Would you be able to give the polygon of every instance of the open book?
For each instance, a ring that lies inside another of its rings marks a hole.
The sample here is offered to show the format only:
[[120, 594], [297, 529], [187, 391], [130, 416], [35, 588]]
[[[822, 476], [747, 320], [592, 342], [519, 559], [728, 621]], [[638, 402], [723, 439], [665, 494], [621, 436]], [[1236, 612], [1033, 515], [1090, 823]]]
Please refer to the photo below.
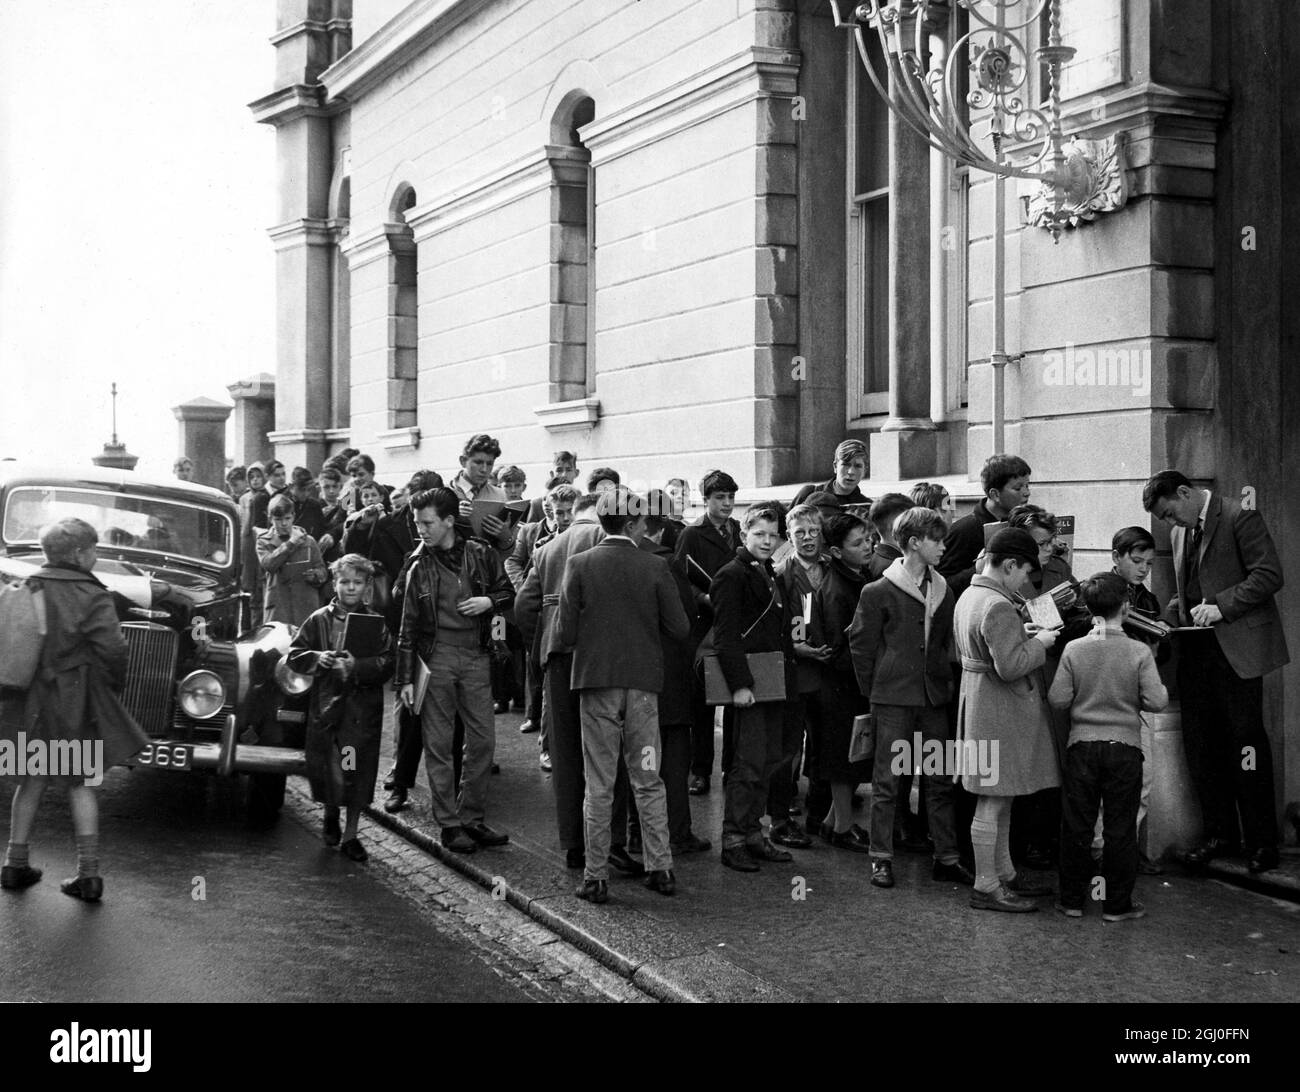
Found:
[[512, 530], [525, 517], [530, 503], [525, 500], [503, 502], [491, 500], [486, 501], [474, 500], [472, 504], [472, 510], [469, 518], [473, 535], [481, 538], [486, 536], [483, 527], [483, 522], [486, 517], [491, 516], [498, 518]]

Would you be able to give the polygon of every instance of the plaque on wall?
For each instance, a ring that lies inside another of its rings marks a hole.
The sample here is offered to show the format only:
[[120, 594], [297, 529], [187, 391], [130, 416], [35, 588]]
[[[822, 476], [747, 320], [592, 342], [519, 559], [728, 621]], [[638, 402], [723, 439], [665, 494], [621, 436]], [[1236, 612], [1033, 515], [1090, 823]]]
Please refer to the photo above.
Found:
[[1077, 53], [1061, 69], [1061, 99], [1069, 99], [1095, 92], [1124, 80], [1126, 76], [1123, 6], [1122, 0], [1061, 0], [1060, 8], [1062, 44], [1074, 47]]

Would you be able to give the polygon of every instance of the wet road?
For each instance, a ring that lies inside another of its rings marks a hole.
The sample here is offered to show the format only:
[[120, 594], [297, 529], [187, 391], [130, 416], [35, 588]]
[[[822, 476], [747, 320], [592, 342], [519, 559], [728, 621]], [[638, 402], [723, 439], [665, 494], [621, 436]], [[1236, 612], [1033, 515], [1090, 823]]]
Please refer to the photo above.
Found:
[[[385, 850], [372, 842], [377, 858], [358, 865], [323, 845], [315, 833], [288, 813], [270, 830], [251, 830], [244, 822], [233, 785], [210, 777], [118, 770], [111, 773], [101, 794], [101, 857], [106, 897], [100, 905], [80, 903], [60, 893], [57, 882], [75, 872], [75, 854], [65, 794], [51, 789], [43, 803], [32, 845], [32, 863], [46, 872], [42, 882], [23, 892], [0, 891], [0, 1001], [252, 1002], [257, 1001], [524, 1001], [544, 998], [509, 965], [485, 959], [454, 930], [440, 927], [435, 918], [446, 915], [448, 899], [427, 895], [423, 906], [379, 878]], [[0, 838], [7, 841], [12, 780], [0, 778]]]

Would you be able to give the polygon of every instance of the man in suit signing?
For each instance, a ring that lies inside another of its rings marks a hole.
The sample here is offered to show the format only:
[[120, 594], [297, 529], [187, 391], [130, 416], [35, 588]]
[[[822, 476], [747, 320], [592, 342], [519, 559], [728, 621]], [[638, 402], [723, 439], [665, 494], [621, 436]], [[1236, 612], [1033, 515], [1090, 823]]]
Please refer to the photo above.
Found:
[[1143, 492], [1144, 509], [1170, 524], [1177, 593], [1166, 608], [1166, 619], [1173, 625], [1202, 627], [1206, 632], [1181, 634], [1178, 680], [1185, 745], [1205, 824], [1205, 843], [1185, 855], [1186, 863], [1200, 867], [1214, 857], [1236, 853], [1242, 833], [1252, 873], [1278, 866], [1278, 843], [1271, 749], [1262, 721], [1262, 676], [1290, 661], [1274, 596], [1284, 583], [1280, 560], [1261, 515], [1235, 501], [1196, 487], [1179, 471], [1165, 470], [1148, 480]]
[[597, 903], [606, 902], [611, 813], [620, 751], [624, 754], [642, 825], [648, 887], [670, 896], [675, 890], [663, 783], [660, 777], [658, 695], [665, 681], [661, 633], [683, 642], [691, 629], [666, 561], [636, 548], [636, 540], [644, 533], [648, 511], [645, 499], [621, 487], [603, 494], [596, 509], [606, 537], [593, 548], [571, 558], [565, 572], [559, 604], [560, 640], [573, 646], [572, 688], [580, 693], [581, 729], [586, 788], [584, 802], [586, 857], [584, 881], [577, 891], [578, 897]]

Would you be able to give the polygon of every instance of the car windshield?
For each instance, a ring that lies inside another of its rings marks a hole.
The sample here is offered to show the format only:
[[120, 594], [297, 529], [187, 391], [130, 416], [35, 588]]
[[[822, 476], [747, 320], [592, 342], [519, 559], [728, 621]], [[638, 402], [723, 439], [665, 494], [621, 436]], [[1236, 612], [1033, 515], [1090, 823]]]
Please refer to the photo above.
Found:
[[122, 547], [191, 560], [207, 565], [226, 568], [232, 560], [233, 524], [225, 513], [176, 501], [80, 488], [21, 486], [10, 491], [3, 513], [3, 537], [6, 545], [39, 544], [40, 531], [46, 525], [62, 518], [77, 517], [96, 528], [101, 546]]

